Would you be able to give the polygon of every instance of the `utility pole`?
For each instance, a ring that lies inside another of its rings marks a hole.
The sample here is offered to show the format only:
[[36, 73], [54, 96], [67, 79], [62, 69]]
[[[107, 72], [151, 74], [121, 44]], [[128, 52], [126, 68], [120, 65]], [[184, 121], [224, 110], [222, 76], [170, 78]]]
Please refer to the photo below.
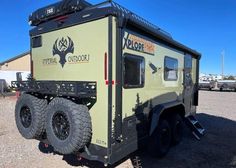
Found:
[[224, 60], [225, 54], [225, 50], [223, 50], [221, 54], [222, 60], [222, 79], [224, 79]]

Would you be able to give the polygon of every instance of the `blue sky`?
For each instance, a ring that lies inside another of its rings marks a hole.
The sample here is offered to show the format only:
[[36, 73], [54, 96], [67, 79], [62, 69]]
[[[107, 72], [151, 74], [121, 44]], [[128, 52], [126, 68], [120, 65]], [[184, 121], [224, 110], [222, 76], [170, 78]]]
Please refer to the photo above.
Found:
[[[115, 1], [134, 12], [172, 34], [174, 39], [202, 53], [202, 55], [200, 71], [204, 73], [221, 73], [221, 52], [225, 50], [225, 74], [231, 74], [236, 75], [236, 12], [235, 8], [236, 4], [236, 0], [151, 0], [147, 1], [147, 0], [117, 0]], [[36, 9], [57, 1], [55, 0], [10, 0], [1, 0], [0, 13], [1, 26], [0, 37], [0, 62], [29, 50], [29, 36], [28, 15]], [[96, 0], [88, 0], [92, 3], [97, 3], [102, 1]]]

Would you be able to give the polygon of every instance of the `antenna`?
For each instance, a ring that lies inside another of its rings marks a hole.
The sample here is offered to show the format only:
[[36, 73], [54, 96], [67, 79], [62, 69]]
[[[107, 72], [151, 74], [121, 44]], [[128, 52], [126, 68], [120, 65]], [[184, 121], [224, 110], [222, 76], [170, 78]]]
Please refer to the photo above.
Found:
[[224, 79], [224, 59], [225, 55], [225, 51], [224, 49], [221, 53], [222, 61], [222, 79]]

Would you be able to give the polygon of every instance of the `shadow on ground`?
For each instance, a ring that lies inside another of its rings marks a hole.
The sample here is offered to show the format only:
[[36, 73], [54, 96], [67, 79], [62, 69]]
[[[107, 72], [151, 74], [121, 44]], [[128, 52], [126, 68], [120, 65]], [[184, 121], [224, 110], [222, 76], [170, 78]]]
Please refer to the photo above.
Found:
[[[168, 154], [162, 159], [151, 158], [145, 150], [140, 150], [132, 154], [120, 162], [115, 165], [115, 166], [121, 163], [125, 160], [129, 158], [135, 162], [133, 167], [136, 167], [137, 163], [141, 165], [144, 168], [197, 168], [201, 167], [206, 168], [236, 168], [236, 122], [225, 118], [213, 116], [202, 113], [197, 115], [198, 120], [202, 123], [206, 130], [206, 135], [199, 141], [194, 138], [191, 133], [189, 129], [186, 128], [183, 140], [179, 145], [172, 147]], [[93, 162], [85, 160], [78, 161], [76, 155], [64, 155], [63, 158], [67, 163], [73, 166], [87, 166], [92, 168], [96, 168], [103, 167], [103, 165], [97, 162]], [[43, 153], [49, 153], [43, 150], [39, 148]], [[53, 152], [53, 148], [52, 150], [49, 152]]]
[[142, 163], [142, 167], [146, 167], [150, 168], [154, 167], [165, 168], [197, 168], [202, 167], [206, 168], [210, 167], [219, 168], [231, 168], [236, 167], [236, 121], [234, 121], [220, 117], [213, 116], [202, 113], [197, 115], [198, 120], [202, 123], [206, 130], [206, 135], [199, 141], [194, 139], [191, 133], [187, 128], [185, 131], [185, 135], [183, 141], [178, 145], [172, 148], [166, 157], [162, 159], [155, 159], [150, 157], [143, 152], [139, 152], [139, 156]]

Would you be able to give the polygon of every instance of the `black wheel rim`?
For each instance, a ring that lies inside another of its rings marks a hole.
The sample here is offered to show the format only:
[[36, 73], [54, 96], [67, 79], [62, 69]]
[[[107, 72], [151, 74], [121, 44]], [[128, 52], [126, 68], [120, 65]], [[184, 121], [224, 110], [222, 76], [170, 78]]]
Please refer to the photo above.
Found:
[[29, 107], [27, 106], [23, 106], [20, 111], [20, 117], [22, 125], [26, 128], [29, 128], [31, 124], [32, 118], [31, 112]]
[[58, 139], [59, 138], [60, 140], [64, 140], [68, 138], [70, 129], [70, 124], [68, 119], [65, 113], [61, 112], [56, 112], [53, 116], [52, 121], [52, 125], [54, 133]]
[[176, 130], [177, 136], [176, 134], [177, 139], [180, 139], [182, 135], [182, 128], [183, 130], [181, 121], [177, 120], [176, 125]]
[[170, 144], [170, 130], [167, 128], [163, 128], [161, 131], [161, 143], [164, 148], [168, 148]]

